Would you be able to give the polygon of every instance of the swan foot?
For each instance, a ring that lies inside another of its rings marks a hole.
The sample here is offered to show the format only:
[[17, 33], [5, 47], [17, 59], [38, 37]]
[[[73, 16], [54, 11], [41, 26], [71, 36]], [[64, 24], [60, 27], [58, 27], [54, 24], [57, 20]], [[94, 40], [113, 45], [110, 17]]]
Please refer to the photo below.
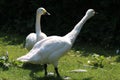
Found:
[[[45, 71], [44, 75], [47, 76], [48, 72], [47, 71], [47, 64], [44, 64], [44, 67]], [[58, 68], [56, 67], [54, 68], [58, 78], [59, 76], [60, 78], [60, 75], [58, 71]]]

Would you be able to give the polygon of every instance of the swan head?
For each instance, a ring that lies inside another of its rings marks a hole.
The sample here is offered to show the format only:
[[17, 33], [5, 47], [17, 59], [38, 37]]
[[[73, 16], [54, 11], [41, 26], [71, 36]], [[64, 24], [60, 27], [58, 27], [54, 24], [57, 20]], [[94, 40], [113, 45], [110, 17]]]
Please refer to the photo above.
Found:
[[94, 9], [88, 9], [86, 13], [86, 16], [89, 18], [95, 15], [95, 13]]
[[46, 9], [42, 7], [41, 7], [37, 9], [37, 13], [41, 15], [50, 15], [50, 13], [48, 13]]

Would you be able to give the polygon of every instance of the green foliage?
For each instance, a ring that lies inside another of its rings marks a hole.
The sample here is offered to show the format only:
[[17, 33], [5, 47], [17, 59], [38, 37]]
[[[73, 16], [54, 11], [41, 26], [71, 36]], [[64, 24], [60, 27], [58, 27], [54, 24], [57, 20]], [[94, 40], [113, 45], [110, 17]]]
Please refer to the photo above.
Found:
[[6, 55], [0, 56], [0, 65], [5, 67], [9, 67], [10, 65], [8, 62], [9, 57], [8, 57], [7, 53]]
[[92, 56], [92, 60], [90, 61], [89, 59], [88, 64], [95, 67], [96, 69], [98, 67], [103, 68], [104, 67], [103, 62], [103, 60], [106, 58], [103, 56], [101, 56], [97, 54], [93, 54]]
[[1, 67], [5, 70], [10, 68], [11, 67], [22, 67], [23, 63], [15, 60], [13, 59], [14, 60], [9, 60], [9, 57], [7, 52], [6, 54], [0, 55], [0, 67]]

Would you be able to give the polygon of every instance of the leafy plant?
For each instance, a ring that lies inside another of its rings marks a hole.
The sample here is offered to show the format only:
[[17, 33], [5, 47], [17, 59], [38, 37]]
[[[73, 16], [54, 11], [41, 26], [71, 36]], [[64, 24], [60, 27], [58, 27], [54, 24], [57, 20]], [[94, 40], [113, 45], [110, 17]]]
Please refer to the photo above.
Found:
[[12, 67], [10, 66], [15, 67], [20, 67], [24, 64], [15, 60], [9, 60], [8, 51], [7, 53], [0, 56], [0, 67], [2, 67], [4, 69], [9, 69], [9, 67]]
[[90, 60], [92, 61], [88, 60], [88, 64], [94, 66], [94, 67], [98, 67], [103, 68], [104, 67], [103, 62], [103, 61], [105, 58], [102, 54], [101, 56], [97, 54], [93, 54], [92, 56], [92, 60]]
[[9, 57], [8, 56], [8, 52], [4, 55], [0, 56], [0, 66], [4, 68], [4, 69], [8, 69], [8, 68], [10, 65], [9, 61], [8, 63]]

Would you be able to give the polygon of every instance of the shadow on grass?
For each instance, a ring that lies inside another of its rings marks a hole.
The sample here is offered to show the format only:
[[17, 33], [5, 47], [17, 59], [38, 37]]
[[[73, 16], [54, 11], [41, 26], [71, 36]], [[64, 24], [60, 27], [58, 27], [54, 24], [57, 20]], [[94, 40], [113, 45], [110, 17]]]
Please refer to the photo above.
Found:
[[49, 76], [45, 77], [33, 77], [32, 80], [65, 80], [61, 77]]
[[40, 71], [43, 71], [44, 69], [43, 65], [38, 64], [24, 63], [22, 67], [24, 69], [26, 69], [31, 70], [30, 74], [29, 74], [32, 79], [33, 80], [63, 80], [62, 77], [50, 76], [45, 77], [41, 77], [35, 76], [35, 72], [36, 73]]
[[92, 77], [90, 77], [82, 79], [83, 80], [92, 80]]
[[95, 53], [96, 54], [103, 55], [107, 57], [110, 56], [114, 56], [118, 55], [115, 53], [116, 49], [114, 48], [105, 48], [101, 46], [93, 44], [91, 44], [84, 43], [80, 45], [76, 44], [74, 45], [72, 49], [75, 51], [80, 51], [81, 56], [86, 56], [86, 57]]
[[24, 63], [22, 67], [24, 69], [32, 70], [31, 71], [30, 76], [31, 76], [35, 73], [40, 72], [38, 71], [43, 71], [43, 69], [44, 69], [42, 65], [38, 64], [25, 63]]

